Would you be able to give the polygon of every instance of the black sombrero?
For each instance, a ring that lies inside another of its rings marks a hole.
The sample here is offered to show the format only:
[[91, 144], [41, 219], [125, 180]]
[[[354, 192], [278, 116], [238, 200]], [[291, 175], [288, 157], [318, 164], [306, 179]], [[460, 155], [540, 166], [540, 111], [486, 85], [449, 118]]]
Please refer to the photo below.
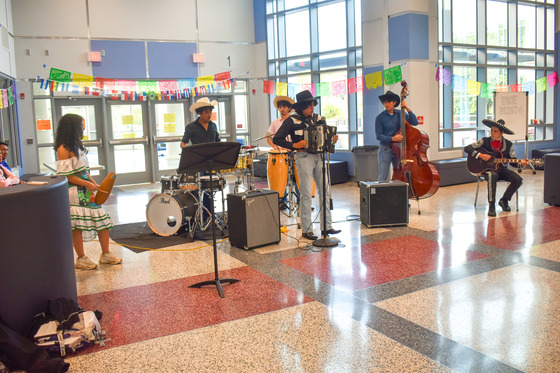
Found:
[[379, 98], [382, 104], [386, 101], [394, 101], [396, 102], [395, 107], [398, 107], [400, 103], [400, 96], [396, 94], [391, 91], [387, 91], [384, 95], [380, 95]]
[[496, 127], [502, 132], [509, 135], [513, 135], [515, 133], [505, 126], [505, 121], [502, 119], [495, 121], [488, 119], [483, 119], [482, 122], [485, 125], [490, 128], [495, 127]]

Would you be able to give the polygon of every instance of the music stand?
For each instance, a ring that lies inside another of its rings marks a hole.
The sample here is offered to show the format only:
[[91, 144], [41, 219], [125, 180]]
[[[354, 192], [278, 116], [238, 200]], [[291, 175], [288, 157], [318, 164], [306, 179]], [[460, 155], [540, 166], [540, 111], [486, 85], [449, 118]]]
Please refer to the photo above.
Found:
[[237, 279], [219, 279], [218, 272], [217, 249], [215, 227], [216, 229], [215, 219], [213, 193], [213, 170], [226, 169], [232, 168], [236, 165], [241, 145], [239, 142], [218, 142], [216, 143], [206, 143], [189, 146], [183, 148], [177, 173], [182, 173], [208, 171], [210, 175], [211, 210], [214, 265], [215, 279], [201, 282], [191, 285], [192, 288], [198, 288], [209, 285], [215, 285], [221, 298], [225, 298], [221, 283], [227, 283], [231, 284], [241, 281]]

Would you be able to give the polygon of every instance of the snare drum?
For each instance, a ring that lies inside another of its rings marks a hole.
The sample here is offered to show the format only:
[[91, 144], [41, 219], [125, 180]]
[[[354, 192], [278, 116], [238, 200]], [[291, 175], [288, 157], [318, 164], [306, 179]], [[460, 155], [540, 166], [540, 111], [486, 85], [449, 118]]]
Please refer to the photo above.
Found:
[[283, 150], [273, 149], [268, 152], [267, 175], [269, 189], [279, 192], [279, 199], [284, 196], [286, 187], [288, 182], [289, 160], [288, 150]]
[[210, 177], [209, 175], [205, 175], [199, 176], [198, 181], [201, 190], [208, 190], [212, 189], [215, 191], [219, 190], [220, 191], [224, 189], [225, 183], [225, 179], [220, 175], [214, 174], [216, 175], [212, 175], [212, 182], [210, 181]]
[[178, 232], [180, 228], [184, 225], [188, 217], [194, 218], [198, 207], [198, 202], [194, 195], [188, 192], [182, 192], [171, 195], [166, 193], [158, 194], [151, 198], [146, 209], [146, 214], [147, 222], [151, 229], [157, 234], [161, 236], [169, 236]]
[[168, 193], [170, 194], [179, 189], [179, 182], [180, 178], [178, 176], [174, 175], [164, 175], [160, 177], [161, 189], [161, 193]]
[[180, 178], [179, 187], [180, 190], [185, 191], [192, 192], [198, 190], [198, 186], [196, 182], [196, 178], [195, 174], [182, 174]]

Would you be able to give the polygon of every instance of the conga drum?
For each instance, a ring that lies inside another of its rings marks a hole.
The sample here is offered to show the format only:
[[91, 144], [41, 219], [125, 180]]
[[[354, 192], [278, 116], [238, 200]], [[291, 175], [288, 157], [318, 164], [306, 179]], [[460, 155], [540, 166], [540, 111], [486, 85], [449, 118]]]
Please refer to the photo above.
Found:
[[279, 192], [279, 198], [284, 197], [286, 187], [288, 182], [289, 160], [288, 150], [271, 149], [268, 153], [267, 170], [267, 176], [269, 189]]
[[[297, 185], [299, 190], [301, 191], [299, 177], [297, 170], [297, 168], [294, 161], [294, 172]], [[312, 197], [314, 197], [316, 193], [316, 184], [314, 179], [312, 179]]]

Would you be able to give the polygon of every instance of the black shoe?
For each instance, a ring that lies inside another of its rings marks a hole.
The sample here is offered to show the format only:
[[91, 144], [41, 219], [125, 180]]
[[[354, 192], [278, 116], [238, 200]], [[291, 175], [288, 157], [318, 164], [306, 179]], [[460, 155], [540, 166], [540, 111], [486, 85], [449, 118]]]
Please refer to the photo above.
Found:
[[495, 205], [493, 204], [494, 203], [490, 204], [488, 211], [488, 216], [491, 217], [495, 217], [496, 215]]
[[314, 241], [315, 240], [319, 239], [318, 238], [317, 236], [312, 233], [314, 232], [307, 232], [302, 234], [302, 238], [303, 238]]
[[342, 230], [338, 230], [336, 229], [332, 228], [328, 230], [327, 229], [326, 234], [330, 235], [334, 235], [340, 233], [341, 231]]
[[499, 204], [503, 211], [507, 211], [507, 212], [511, 211], [511, 209], [508, 204], [508, 201], [503, 199], [500, 199]]

